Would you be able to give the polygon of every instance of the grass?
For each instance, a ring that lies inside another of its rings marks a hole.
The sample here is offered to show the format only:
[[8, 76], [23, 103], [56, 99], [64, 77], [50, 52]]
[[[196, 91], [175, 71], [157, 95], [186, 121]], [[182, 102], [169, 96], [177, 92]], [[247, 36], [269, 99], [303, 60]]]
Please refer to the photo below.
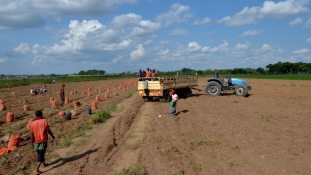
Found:
[[100, 111], [96, 111], [96, 113], [91, 116], [89, 120], [89, 122], [90, 124], [103, 123], [108, 119], [112, 117], [110, 113], [110, 111], [106, 110], [98, 110]]
[[79, 147], [87, 143], [87, 140], [85, 139], [81, 139], [83, 140], [79, 140], [74, 143], [75, 146]]
[[12, 134], [14, 132], [11, 130], [6, 130], [2, 132], [6, 135]]
[[58, 145], [59, 150], [60, 149], [62, 148], [66, 148], [69, 147], [72, 143], [73, 145], [73, 141], [70, 139], [61, 139]]
[[166, 175], [184, 175], [185, 174], [183, 170], [178, 169], [174, 168], [173, 168], [169, 170], [170, 171], [165, 174]]
[[311, 74], [280, 74], [276, 75], [231, 75], [231, 77], [238, 78], [248, 78], [253, 79], [251, 78], [258, 79], [276, 79], [293, 80], [311, 80]]
[[113, 173], [108, 174], [110, 175], [147, 175], [147, 172], [144, 166], [145, 165], [139, 164], [134, 164], [128, 167], [124, 168], [123, 167], [120, 171]]
[[189, 165], [189, 167], [191, 167], [197, 171], [198, 172], [203, 170], [203, 168], [207, 167], [203, 165], [199, 165], [197, 164], [193, 161], [191, 161]]
[[15, 129], [21, 129], [25, 128], [28, 122], [27, 120], [24, 120], [16, 122], [14, 124], [13, 123], [11, 127]]
[[237, 145], [232, 148], [236, 150], [237, 150], [239, 153], [241, 149], [238, 145]]
[[81, 126], [77, 126], [79, 127], [78, 131], [75, 132], [72, 137], [73, 138], [84, 135], [87, 130], [89, 130], [93, 129], [93, 127], [89, 125], [83, 125]]
[[143, 129], [145, 130], [141, 130], [141, 132], [146, 133], [150, 132], [150, 129], [148, 128]]
[[268, 122], [276, 124], [276, 122], [274, 120], [272, 115], [270, 113], [270, 115], [265, 117], [262, 115], [261, 114], [261, 119]]
[[3, 159], [0, 159], [0, 168], [6, 164], [9, 164], [9, 160], [5, 158], [1, 158]]
[[205, 141], [207, 140], [199, 140], [197, 144], [199, 145], [197, 146], [203, 146], [204, 145], [211, 146], [215, 146], [220, 144], [221, 143], [213, 139], [209, 140]]
[[125, 107], [121, 107], [119, 108], [115, 105], [110, 105], [112, 106], [108, 106], [107, 111], [112, 112], [121, 112], [124, 108]]
[[127, 99], [131, 98], [133, 95], [131, 92], [127, 92], [129, 93], [124, 97]]
[[136, 138], [138, 136], [136, 135], [130, 135], [132, 134], [128, 135], [128, 138]]

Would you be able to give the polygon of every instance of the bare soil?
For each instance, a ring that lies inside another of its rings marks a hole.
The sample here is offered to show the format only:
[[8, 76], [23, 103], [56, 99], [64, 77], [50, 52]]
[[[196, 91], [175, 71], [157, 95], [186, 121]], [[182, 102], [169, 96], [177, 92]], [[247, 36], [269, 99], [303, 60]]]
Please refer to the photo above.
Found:
[[[142, 164], [150, 175], [172, 175], [187, 174], [191, 175], [224, 174], [309, 174], [311, 170], [311, 132], [310, 108], [311, 96], [311, 81], [246, 79], [253, 89], [249, 93], [249, 97], [237, 97], [231, 92], [224, 93], [220, 96], [214, 97], [207, 96], [203, 90], [207, 79], [202, 77], [199, 81], [199, 86], [192, 90], [193, 95], [185, 99], [180, 99], [177, 103], [178, 116], [168, 116], [169, 103], [155, 102], [145, 102], [138, 96], [135, 83], [128, 85], [129, 89], [118, 91], [117, 95], [111, 94], [109, 98], [105, 99], [104, 94], [94, 90], [100, 87], [109, 86], [111, 90], [116, 85], [122, 84], [122, 88], [128, 80], [110, 80], [89, 82], [67, 83], [65, 89], [70, 101], [76, 100], [82, 103], [77, 109], [78, 115], [72, 117], [71, 121], [57, 115], [60, 110], [70, 111], [74, 107], [70, 103], [61, 108], [51, 107], [49, 100], [52, 96], [59, 100], [56, 93], [60, 88], [60, 84], [47, 85], [48, 95], [29, 96], [31, 86], [8, 89], [3, 89], [0, 98], [5, 101], [6, 111], [0, 111], [1, 138], [8, 133], [21, 135], [20, 147], [15, 151], [0, 156], [0, 174], [33, 174], [36, 163], [36, 153], [31, 149], [29, 131], [25, 128], [29, 119], [34, 117], [34, 110], [43, 110], [44, 115], [56, 137], [54, 141], [50, 138], [46, 159], [50, 165], [41, 169], [44, 174], [58, 174], [101, 175], [115, 172], [135, 164]], [[96, 95], [100, 95], [101, 99], [97, 104], [99, 109], [104, 109], [115, 104], [119, 110], [111, 114], [114, 116], [104, 123], [93, 125], [93, 129], [81, 136], [73, 138], [73, 144], [66, 148], [59, 149], [60, 139], [70, 139], [81, 125], [87, 125], [90, 117], [85, 111], [90, 106]], [[16, 117], [14, 122], [6, 123], [6, 115], [7, 111], [13, 111]], [[92, 86], [92, 96], [82, 95], [82, 85], [87, 92], [86, 88]], [[26, 99], [31, 111], [24, 112], [22, 101]], [[79, 94], [69, 95], [70, 91], [77, 91]], [[8, 143], [1, 143], [1, 148], [6, 147]], [[34, 87], [39, 88], [43, 85], [39, 84]]]

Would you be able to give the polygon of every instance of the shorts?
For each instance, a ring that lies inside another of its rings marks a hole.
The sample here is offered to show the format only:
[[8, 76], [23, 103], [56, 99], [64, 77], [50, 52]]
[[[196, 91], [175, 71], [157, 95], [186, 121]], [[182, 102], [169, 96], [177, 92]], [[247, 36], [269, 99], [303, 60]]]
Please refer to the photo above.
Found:
[[47, 146], [47, 142], [43, 142], [41, 143], [35, 143], [35, 148], [37, 152], [38, 158], [38, 162], [44, 162], [45, 160], [45, 154]]

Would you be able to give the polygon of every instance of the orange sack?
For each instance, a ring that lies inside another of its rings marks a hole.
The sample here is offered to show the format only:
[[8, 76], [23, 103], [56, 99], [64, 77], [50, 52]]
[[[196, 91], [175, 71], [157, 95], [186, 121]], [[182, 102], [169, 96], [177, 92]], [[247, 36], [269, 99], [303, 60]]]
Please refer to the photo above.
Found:
[[7, 123], [15, 121], [14, 120], [14, 113], [12, 112], [8, 112], [7, 114], [7, 118], [6, 119]]
[[8, 145], [8, 148], [1, 148], [0, 151], [0, 155], [2, 155], [4, 153], [8, 153], [14, 150], [14, 147], [18, 147], [19, 145], [20, 140], [20, 136], [18, 135], [11, 135]]
[[31, 119], [30, 119], [26, 127], [27, 128], [31, 129], [29, 128], [31, 128], [31, 123], [35, 120]]
[[18, 135], [11, 135], [8, 145], [8, 149], [9, 148], [19, 147], [20, 140], [20, 136]]

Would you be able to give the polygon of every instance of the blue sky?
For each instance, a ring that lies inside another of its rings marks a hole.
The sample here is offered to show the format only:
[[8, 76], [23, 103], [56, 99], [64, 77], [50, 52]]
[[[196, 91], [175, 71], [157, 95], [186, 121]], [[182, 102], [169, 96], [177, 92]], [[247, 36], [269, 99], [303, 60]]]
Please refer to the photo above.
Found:
[[115, 73], [150, 68], [165, 71], [179, 70], [185, 67], [198, 70], [202, 70], [218, 68], [256, 68], [279, 62], [311, 62], [311, 12], [310, 0], [290, 0], [278, 1], [240, 0], [236, 1], [228, 0], [182, 0], [178, 1], [172, 0], [167, 1], [153, 0], [51, 0], [47, 1], [37, 0], [0, 0], [0, 74], [70, 74], [93, 69], [104, 70], [108, 73]]

